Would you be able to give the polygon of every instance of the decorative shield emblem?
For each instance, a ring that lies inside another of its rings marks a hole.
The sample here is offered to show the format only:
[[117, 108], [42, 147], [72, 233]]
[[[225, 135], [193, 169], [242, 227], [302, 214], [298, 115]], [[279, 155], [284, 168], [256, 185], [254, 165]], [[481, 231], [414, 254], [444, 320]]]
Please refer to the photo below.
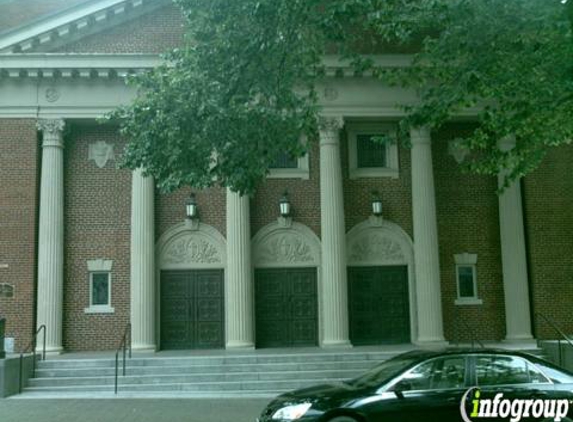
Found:
[[113, 144], [109, 144], [104, 141], [98, 141], [89, 145], [88, 156], [88, 160], [93, 160], [99, 168], [104, 168], [108, 160], [113, 160], [114, 158]]

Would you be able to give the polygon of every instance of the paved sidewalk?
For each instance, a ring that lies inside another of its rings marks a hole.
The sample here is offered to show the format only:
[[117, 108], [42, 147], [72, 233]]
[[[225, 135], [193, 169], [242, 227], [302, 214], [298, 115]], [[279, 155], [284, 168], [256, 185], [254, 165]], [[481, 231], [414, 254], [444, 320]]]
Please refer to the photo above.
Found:
[[0, 400], [0, 422], [27, 422], [31, 421], [52, 422], [253, 422], [270, 399], [133, 399], [19, 399], [9, 398]]

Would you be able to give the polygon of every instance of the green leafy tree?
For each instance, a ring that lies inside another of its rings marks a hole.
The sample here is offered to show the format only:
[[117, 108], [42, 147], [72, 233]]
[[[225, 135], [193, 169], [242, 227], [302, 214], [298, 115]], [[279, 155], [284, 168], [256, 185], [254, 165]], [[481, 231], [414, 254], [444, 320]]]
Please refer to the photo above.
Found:
[[[325, 75], [321, 59], [326, 52], [351, 60], [357, 72], [417, 90], [421, 101], [416, 104], [400, 104], [408, 113], [401, 127], [428, 125], [434, 129], [465, 110], [475, 109], [475, 129], [459, 140], [473, 152], [466, 166], [471, 171], [495, 175], [501, 167], [509, 170], [509, 178], [520, 177], [536, 167], [549, 147], [568, 143], [573, 137], [573, 57], [571, 2], [549, 0], [176, 0], [186, 17], [186, 37], [183, 45], [166, 56], [167, 64], [151, 72], [132, 78], [140, 90], [136, 101], [115, 111], [110, 117], [119, 120], [122, 133], [130, 139], [122, 163], [129, 168], [141, 167], [156, 178], [160, 190], [171, 191], [185, 185], [204, 187], [218, 184], [243, 193], [253, 193], [279, 152], [299, 157], [316, 137], [319, 110], [315, 85]], [[412, 53], [412, 66], [393, 70], [377, 68], [369, 53], [382, 54], [389, 51]], [[509, 135], [516, 138], [516, 147], [510, 151], [500, 151], [496, 143]]]

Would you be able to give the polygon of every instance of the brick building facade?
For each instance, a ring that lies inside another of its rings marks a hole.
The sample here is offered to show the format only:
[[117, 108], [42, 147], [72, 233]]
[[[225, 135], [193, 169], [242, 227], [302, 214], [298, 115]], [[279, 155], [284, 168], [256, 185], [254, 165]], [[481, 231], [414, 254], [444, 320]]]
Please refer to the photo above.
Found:
[[[573, 158], [573, 145], [551, 150], [540, 168], [498, 197], [495, 177], [462, 174], [459, 167], [464, 152], [455, 148], [455, 136], [467, 127], [457, 122], [431, 134], [423, 129], [412, 132], [412, 149], [394, 143], [381, 152], [381, 164], [362, 162], [360, 148], [371, 148], [368, 136], [392, 132], [400, 113], [395, 102], [413, 94], [346, 74], [344, 65], [333, 61], [322, 86], [323, 125], [306, 158], [285, 169], [274, 169], [252, 198], [244, 199], [222, 188], [195, 191], [200, 217], [192, 221], [185, 219], [185, 207], [191, 188], [163, 196], [141, 174], [115, 167], [125, 142], [113, 126], [95, 123], [102, 114], [133, 98], [134, 92], [123, 83], [122, 75], [152, 67], [161, 62], [157, 54], [178, 44], [183, 32], [181, 15], [173, 5], [164, 0], [93, 0], [70, 3], [53, 0], [49, 11], [36, 7], [39, 16], [0, 4], [18, 23], [0, 20], [0, 118], [0, 316], [7, 318], [7, 336], [15, 341], [16, 351], [25, 346], [37, 326], [45, 322], [52, 352], [114, 349], [128, 321], [133, 324], [133, 346], [139, 349], [328, 346], [411, 342], [419, 344], [464, 341], [475, 337], [482, 340], [523, 339], [552, 336], [549, 328], [533, 316], [539, 311], [555, 320], [565, 332], [573, 332], [568, 309], [573, 300], [573, 212], [573, 180], [567, 171]], [[279, 218], [278, 202], [286, 190], [293, 211], [288, 218]], [[372, 216], [373, 190], [382, 201], [382, 216]], [[379, 59], [394, 64], [402, 58], [390, 55]]]

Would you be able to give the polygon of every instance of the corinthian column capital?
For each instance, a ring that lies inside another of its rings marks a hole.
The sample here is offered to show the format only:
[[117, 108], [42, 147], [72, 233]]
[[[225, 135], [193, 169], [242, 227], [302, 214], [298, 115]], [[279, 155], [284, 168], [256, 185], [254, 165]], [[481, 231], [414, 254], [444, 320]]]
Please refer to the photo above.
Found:
[[320, 140], [321, 144], [328, 143], [338, 143], [338, 134], [339, 130], [343, 127], [344, 123], [344, 119], [339, 116], [330, 117], [322, 116], [319, 118], [319, 122]]
[[411, 128], [410, 131], [410, 137], [412, 145], [421, 144], [431, 144], [431, 133], [430, 128], [426, 126], [421, 127]]
[[38, 130], [43, 131], [43, 147], [50, 146], [63, 147], [62, 135], [65, 125], [65, 121], [62, 119], [39, 119], [36, 125]]

